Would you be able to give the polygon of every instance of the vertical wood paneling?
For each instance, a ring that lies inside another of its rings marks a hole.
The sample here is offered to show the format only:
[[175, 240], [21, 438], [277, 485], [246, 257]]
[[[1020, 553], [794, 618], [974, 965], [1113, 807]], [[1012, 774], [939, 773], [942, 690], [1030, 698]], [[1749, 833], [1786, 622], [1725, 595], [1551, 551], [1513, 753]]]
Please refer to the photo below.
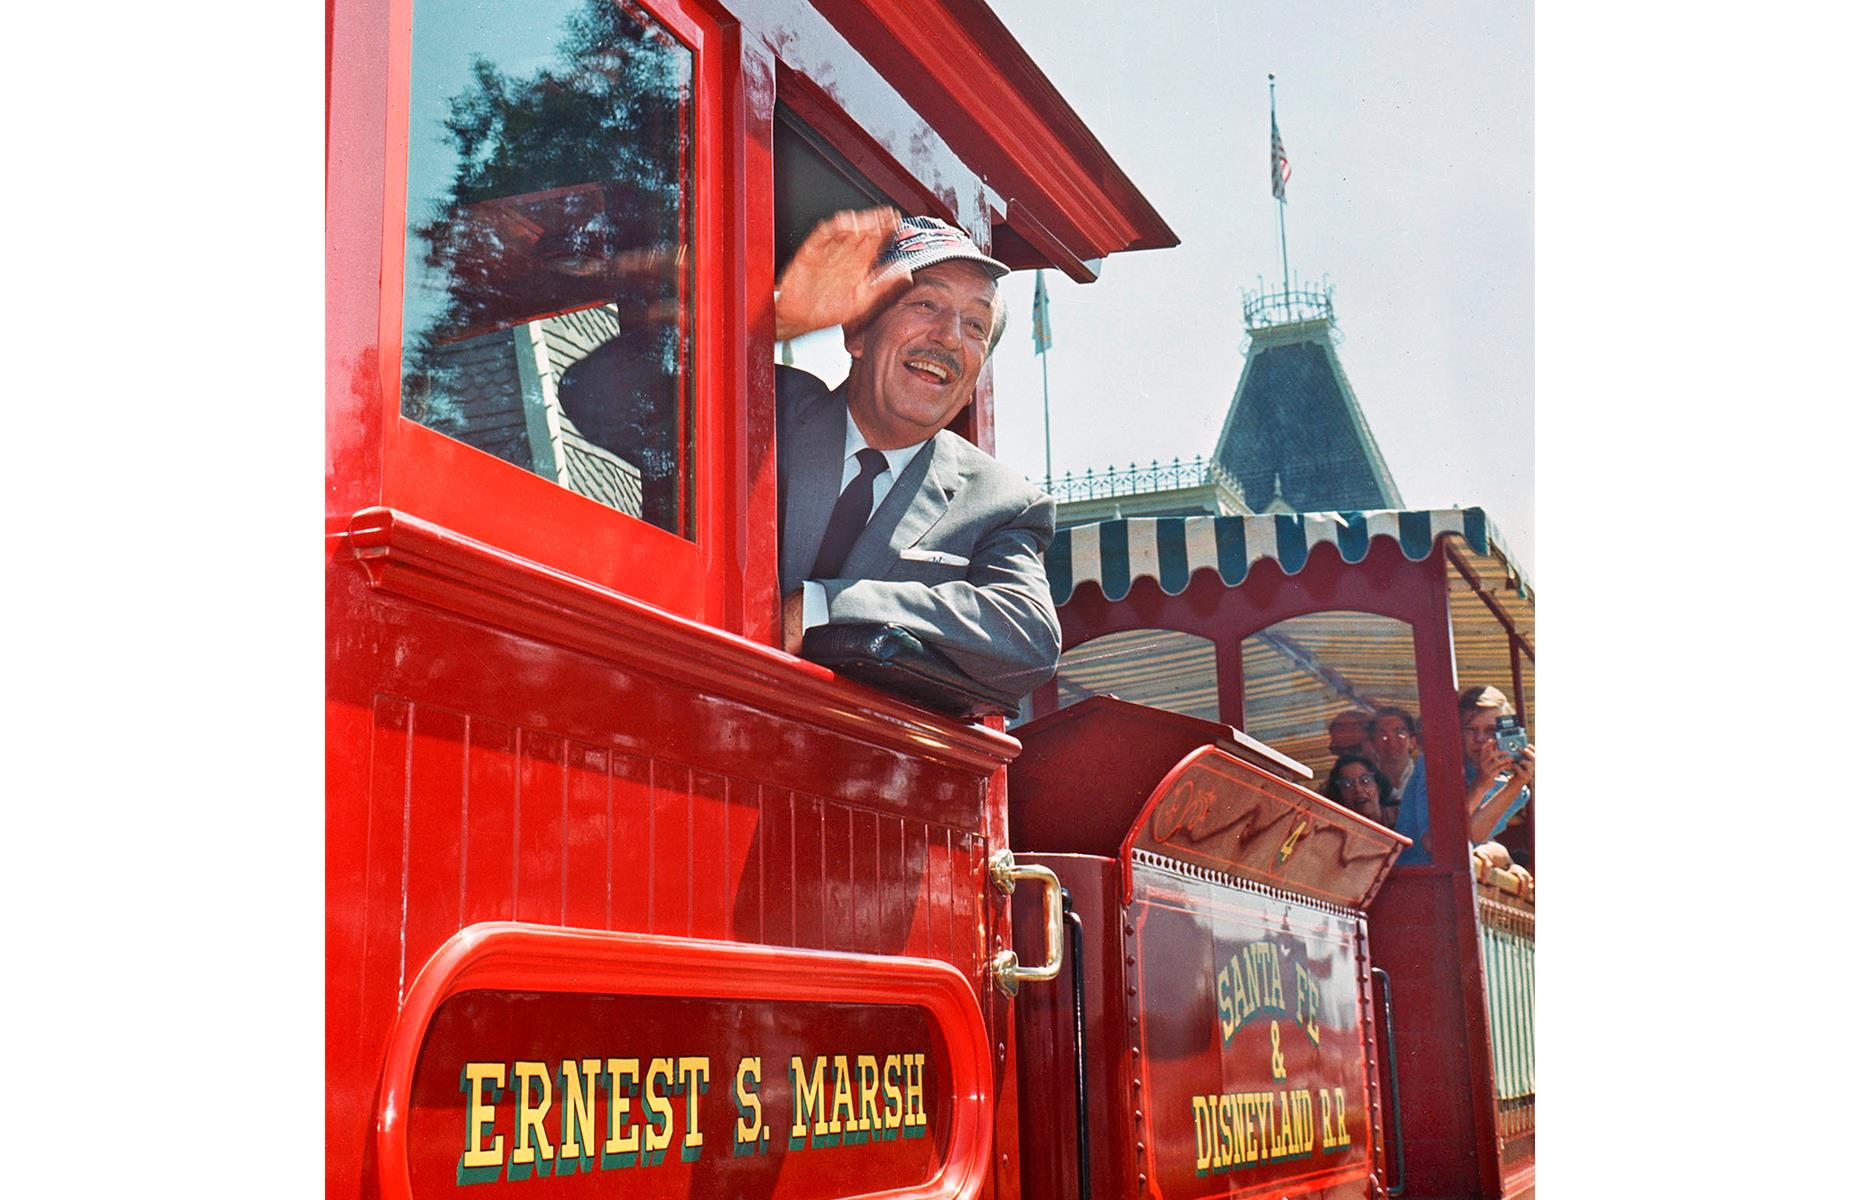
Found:
[[612, 908], [609, 928], [630, 931], [645, 930], [650, 876], [649, 855], [649, 832], [652, 801], [651, 764], [641, 757], [617, 751], [611, 756], [611, 817], [609, 855], [612, 884]]
[[730, 862], [739, 865], [734, 885], [726, 883], [725, 898], [729, 920], [727, 936], [733, 940], [755, 942], [763, 941], [765, 899], [763, 893], [763, 818], [764, 798], [772, 791], [764, 785], [738, 780], [732, 785], [727, 834], [727, 854]]
[[722, 776], [707, 772], [693, 772], [691, 796], [691, 844], [688, 875], [691, 936], [720, 939], [729, 935], [729, 908], [737, 864], [730, 854], [730, 782]]
[[[763, 874], [761, 892], [763, 936], [767, 943], [777, 945], [796, 945], [796, 887], [794, 841], [796, 796], [786, 789], [765, 788], [761, 825], [760, 854]], [[742, 916], [739, 904], [739, 924], [746, 924], [748, 919]]]
[[691, 793], [691, 771], [685, 767], [657, 760], [653, 762], [649, 831], [649, 882], [647, 932], [660, 935], [689, 936], [690, 924]]
[[457, 929], [477, 921], [510, 920], [946, 959], [970, 974], [980, 969], [986, 844], [974, 834], [848, 803], [569, 739], [557, 734], [382, 696], [375, 704], [368, 853], [369, 936], [379, 940], [397, 928], [400, 943], [368, 985], [397, 1000], [426, 957]]
[[572, 927], [603, 928], [606, 923], [610, 902], [609, 821], [609, 755], [598, 747], [572, 742], [567, 746], [566, 812], [563, 832], [565, 897], [564, 923]]
[[946, 828], [932, 827], [928, 830], [926, 873], [928, 882], [926, 922], [927, 932], [926, 950], [930, 957], [947, 959], [953, 945], [950, 891], [954, 883], [951, 862], [951, 832]]
[[852, 837], [852, 812], [844, 804], [828, 803], [825, 807], [821, 860], [825, 881], [825, 942], [817, 944], [836, 951], [856, 950], [855, 915], [858, 899], [853, 880], [855, 867]]
[[363, 1011], [378, 1011], [382, 1004], [397, 1004], [404, 993], [403, 977], [406, 971], [403, 921], [408, 900], [402, 888], [409, 758], [411, 753], [412, 705], [391, 697], [376, 697], [374, 716], [371, 787], [368, 813], [366, 906], [364, 916], [364, 962], [368, 965], [363, 987]]
[[916, 884], [909, 911], [903, 917], [909, 924], [902, 952], [916, 956], [930, 956], [933, 952], [931, 947], [930, 916], [935, 906], [933, 883], [928, 877], [930, 826], [913, 822], [903, 827], [904, 842], [900, 869], [901, 877], [913, 880]]
[[987, 878], [985, 845], [979, 837], [963, 834], [959, 841], [961, 873], [951, 897], [952, 911], [956, 914], [954, 923], [959, 939], [949, 960], [971, 978], [977, 977], [988, 957], [985, 917], [980, 901], [990, 884]]
[[462, 714], [421, 706], [411, 712], [411, 741], [406, 792], [408, 844], [404, 893], [410, 900], [405, 919], [409, 971], [416, 971], [427, 956], [463, 925], [464, 826], [460, 800], [466, 793], [467, 722]]
[[468, 722], [466, 791], [460, 804], [464, 843], [464, 875], [461, 919], [464, 924], [515, 918], [513, 850], [516, 836], [516, 765], [517, 732], [514, 726], [475, 717]]
[[854, 937], [853, 949], [868, 953], [882, 953], [882, 888], [878, 860], [878, 814], [865, 810], [849, 809], [850, 825], [850, 848], [848, 858], [853, 918], [850, 924]]
[[533, 729], [522, 729], [518, 738], [518, 781], [516, 867], [516, 920], [560, 924], [564, 913], [564, 873], [562, 829], [566, 808], [564, 758], [566, 743], [562, 737]]
[[824, 948], [827, 906], [824, 847], [824, 806], [818, 798], [797, 793], [794, 808], [794, 946]]

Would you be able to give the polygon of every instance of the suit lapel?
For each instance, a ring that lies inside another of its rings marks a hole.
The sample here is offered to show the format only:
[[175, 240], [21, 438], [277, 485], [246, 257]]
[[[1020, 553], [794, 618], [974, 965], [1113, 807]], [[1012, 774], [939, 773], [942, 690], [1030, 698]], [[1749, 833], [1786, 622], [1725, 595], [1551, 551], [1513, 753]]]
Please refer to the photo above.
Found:
[[784, 502], [781, 570], [783, 591], [792, 590], [808, 577], [840, 490], [848, 415], [842, 386], [802, 408], [790, 433], [792, 440], [786, 465], [786, 493]]
[[950, 434], [939, 432], [912, 460], [851, 549], [841, 574], [849, 578], [885, 578], [897, 560], [900, 551], [918, 543], [948, 510], [948, 502], [955, 489], [957, 471], [949, 447]]

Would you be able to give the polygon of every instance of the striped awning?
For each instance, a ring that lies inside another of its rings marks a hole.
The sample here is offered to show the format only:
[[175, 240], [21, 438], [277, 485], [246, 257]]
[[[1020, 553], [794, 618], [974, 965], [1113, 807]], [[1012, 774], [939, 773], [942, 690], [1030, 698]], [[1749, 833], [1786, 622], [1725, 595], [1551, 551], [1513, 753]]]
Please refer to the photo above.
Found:
[[1314, 546], [1327, 542], [1335, 545], [1346, 563], [1361, 562], [1376, 538], [1394, 539], [1411, 562], [1427, 558], [1439, 538], [1455, 534], [1475, 556], [1497, 560], [1510, 590], [1527, 604], [1533, 600], [1531, 587], [1480, 507], [1462, 509], [1353, 511], [1223, 517], [1203, 516], [1117, 519], [1060, 529], [1046, 553], [1047, 578], [1055, 604], [1063, 605], [1080, 583], [1098, 582], [1107, 600], [1122, 601], [1137, 578], [1154, 578], [1166, 594], [1179, 595], [1197, 570], [1213, 569], [1228, 587], [1240, 585], [1256, 561], [1271, 560], [1289, 575], [1302, 571]]

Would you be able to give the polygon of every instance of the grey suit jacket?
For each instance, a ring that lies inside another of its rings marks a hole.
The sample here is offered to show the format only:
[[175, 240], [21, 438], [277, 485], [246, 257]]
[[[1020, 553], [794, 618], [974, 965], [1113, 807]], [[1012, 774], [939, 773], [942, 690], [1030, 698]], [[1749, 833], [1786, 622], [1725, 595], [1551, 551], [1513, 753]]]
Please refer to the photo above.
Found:
[[[943, 652], [971, 678], [1004, 694], [1024, 695], [1054, 676], [1059, 654], [1059, 629], [1041, 556], [1054, 535], [1055, 502], [1006, 466], [946, 429], [933, 437], [907, 465], [852, 548], [838, 579], [822, 580], [831, 622], [896, 623]], [[840, 489], [848, 413], [844, 393], [797, 369], [777, 368], [781, 583], [783, 595], [800, 587], [812, 567]]]

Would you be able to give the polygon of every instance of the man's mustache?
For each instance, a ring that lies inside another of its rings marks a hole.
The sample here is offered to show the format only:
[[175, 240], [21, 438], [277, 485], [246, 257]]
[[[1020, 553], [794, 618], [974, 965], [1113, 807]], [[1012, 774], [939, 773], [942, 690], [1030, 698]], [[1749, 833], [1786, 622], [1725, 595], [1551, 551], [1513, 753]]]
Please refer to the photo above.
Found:
[[942, 349], [926, 347], [908, 352], [905, 358], [933, 362], [945, 368], [953, 380], [961, 373], [961, 364], [955, 355]]

